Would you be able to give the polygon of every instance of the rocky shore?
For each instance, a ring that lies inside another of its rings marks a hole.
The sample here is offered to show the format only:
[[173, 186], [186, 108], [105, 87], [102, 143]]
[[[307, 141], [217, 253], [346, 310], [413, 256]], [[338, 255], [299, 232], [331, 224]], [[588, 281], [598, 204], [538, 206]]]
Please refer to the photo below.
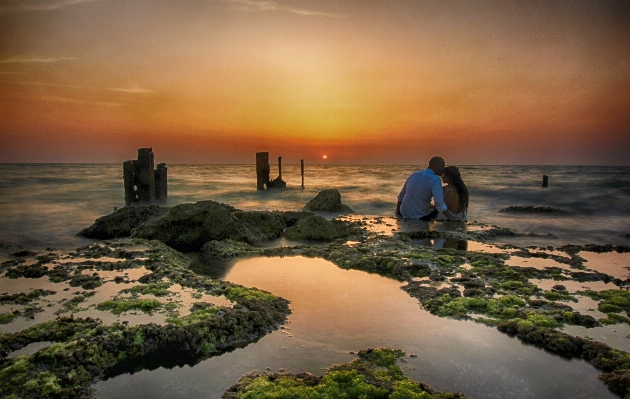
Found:
[[[511, 230], [479, 223], [460, 223], [446, 231], [429, 230], [378, 232], [372, 227], [388, 223], [381, 218], [331, 217], [334, 213], [351, 213], [335, 190], [327, 190], [309, 203], [304, 211], [244, 211], [211, 200], [165, 208], [154, 205], [123, 208], [99, 219], [78, 234], [100, 240], [69, 253], [16, 251], [0, 267], [4, 279], [39, 279], [45, 287], [32, 291], [1, 294], [0, 305], [11, 306], [12, 311], [0, 313], [0, 324], [25, 323], [17, 332], [0, 334], [1, 361], [0, 392], [7, 397], [93, 397], [93, 381], [133, 369], [164, 364], [194, 364], [203, 359], [252, 342], [283, 324], [290, 311], [288, 301], [271, 293], [197, 275], [190, 270], [190, 253], [202, 253], [208, 258], [221, 259], [256, 256], [304, 256], [327, 259], [343, 269], [358, 269], [400, 280], [404, 291], [418, 299], [422, 307], [436, 316], [468, 320], [492, 326], [527, 343], [568, 358], [583, 358], [602, 371], [601, 378], [615, 394], [630, 397], [630, 354], [599, 342], [561, 332], [562, 327], [570, 325], [592, 328], [618, 323], [630, 324], [630, 295], [625, 289], [630, 281], [585, 267], [584, 253], [629, 253], [629, 245], [599, 245], [522, 248], [504, 245], [491, 252], [465, 250], [468, 242], [490, 243], [498, 237], [522, 234]], [[356, 362], [331, 368], [323, 378], [310, 375], [249, 375], [227, 391], [224, 398], [237, 398], [256, 387], [260, 395], [288, 384], [310, 392], [327, 389], [327, 382], [351, 372], [361, 389], [382, 393], [386, 397], [398, 397], [403, 388], [423, 397], [464, 397], [457, 394], [441, 394], [420, 383], [405, 380], [394, 364], [400, 353], [385, 349], [361, 352]], [[566, 287], [570, 282], [608, 282], [621, 288], [612, 290], [573, 290]], [[585, 297], [597, 300], [600, 318], [574, 310], [571, 304]], [[509, 265], [510, 259], [553, 261], [556, 266], [533, 267]], [[38, 342], [51, 342], [49, 346], [18, 358], [10, 354]], [[441, 239], [455, 243], [439, 249], [418, 245], [416, 240]], [[72, 314], [91, 311], [112, 313], [113, 322], [107, 322], [95, 317], [76, 317]], [[118, 322], [115, 318], [123, 312], [139, 312], [139, 322]], [[103, 298], [102, 288], [116, 284], [123, 286], [112, 298]], [[385, 379], [375, 378], [374, 366], [385, 367], [393, 375]], [[143, 322], [142, 314], [162, 314], [161, 322]], [[259, 245], [282, 237], [289, 245], [271, 247]], [[539, 279], [557, 282], [547, 290], [534, 283]], [[173, 299], [183, 293], [189, 296], [187, 302]], [[383, 364], [374, 359], [385, 355], [388, 360]], [[224, 303], [215, 306], [211, 298]], [[34, 318], [47, 320], [36, 323]]]

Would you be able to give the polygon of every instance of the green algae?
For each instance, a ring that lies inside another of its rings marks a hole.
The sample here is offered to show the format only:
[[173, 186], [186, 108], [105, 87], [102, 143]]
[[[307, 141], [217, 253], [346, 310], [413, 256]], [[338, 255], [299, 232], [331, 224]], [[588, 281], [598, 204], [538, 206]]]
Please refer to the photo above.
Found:
[[63, 306], [65, 309], [65, 311], [74, 311], [78, 310], [78, 305], [83, 302], [87, 300], [87, 298], [92, 296], [96, 293], [93, 290], [91, 293], [87, 293], [76, 295], [75, 297], [63, 302]]
[[175, 325], [184, 326], [200, 322], [206, 320], [210, 319], [216, 315], [222, 308], [218, 307], [206, 307], [206, 308], [195, 311], [186, 316], [180, 317], [175, 317], [167, 318], [166, 322], [170, 323]]
[[130, 310], [139, 310], [143, 312], [151, 314], [153, 312], [163, 307], [163, 305], [160, 301], [152, 299], [116, 299], [110, 300], [98, 304], [96, 308], [103, 311], [110, 311], [117, 315]]
[[256, 300], [273, 301], [277, 299], [276, 296], [266, 291], [238, 286], [230, 286], [225, 288], [224, 294], [229, 300], [235, 301], [241, 299]]
[[462, 394], [452, 393], [441, 393], [422, 383], [417, 383], [405, 377], [400, 367], [396, 365], [396, 361], [405, 355], [401, 350], [384, 348], [359, 351], [358, 358], [349, 363], [328, 368], [324, 376], [318, 377], [309, 373], [291, 374], [287, 373], [281, 374], [274, 373], [265, 375], [253, 374], [245, 376], [223, 394], [222, 399], [247, 399], [280, 398], [285, 399], [314, 398], [401, 399], [435, 399], [464, 398]]
[[7, 303], [25, 305], [41, 297], [46, 296], [53, 295], [57, 292], [50, 290], [36, 289], [26, 293], [22, 292], [20, 293], [9, 295], [0, 295], [0, 303]]
[[0, 324], [8, 324], [12, 322], [19, 314], [19, 311], [12, 311], [14, 312], [0, 313]]
[[[6, 352], [17, 350], [33, 342], [50, 341], [56, 343], [27, 356], [0, 359], [0, 396], [20, 398], [60, 397], [84, 398], [93, 397], [92, 383], [106, 374], [125, 372], [140, 369], [148, 357], [167, 364], [174, 358], [192, 364], [235, 347], [246, 345], [278, 327], [290, 312], [287, 301], [265, 292], [199, 276], [187, 269], [189, 260], [182, 254], [157, 241], [135, 241], [130, 245], [146, 245], [141, 259], [132, 259], [134, 255], [116, 242], [92, 244], [80, 248], [71, 256], [84, 258], [105, 256], [132, 260], [124, 261], [124, 268], [143, 266], [151, 272], [140, 278], [141, 285], [124, 293], [130, 293], [132, 298], [115, 298], [98, 305], [100, 309], [116, 313], [131, 310], [151, 311], [159, 308], [171, 313], [166, 325], [160, 326], [152, 323], [135, 326], [117, 323], [108, 326], [99, 320], [64, 317], [34, 325], [17, 333], [0, 334], [0, 350]], [[220, 296], [228, 292], [235, 303], [233, 308], [205, 306], [194, 307], [190, 315], [179, 319], [174, 311], [179, 305], [173, 301], [163, 304], [154, 299], [133, 298], [140, 295], [164, 296], [168, 288], [176, 282], [197, 292]], [[116, 262], [82, 262], [55, 265], [60, 281], [69, 280], [71, 275], [84, 276], [76, 272], [87, 269], [109, 270], [116, 267]], [[64, 303], [64, 308], [73, 310], [96, 291], [80, 293]], [[89, 279], [75, 278], [76, 284], [81, 285], [87, 282], [103, 282], [94, 275], [85, 275]]]
[[578, 291], [578, 293], [601, 301], [598, 306], [599, 310], [604, 313], [618, 313], [622, 311], [630, 312], [630, 292], [623, 290], [605, 290], [601, 291], [588, 290], [584, 291]]
[[121, 294], [127, 293], [133, 295], [131, 296], [135, 298], [141, 295], [152, 295], [158, 297], [164, 297], [173, 295], [173, 293], [168, 289], [172, 284], [164, 282], [158, 283], [150, 283], [145, 285], [141, 285], [135, 286], [131, 288], [124, 289], [119, 292]]

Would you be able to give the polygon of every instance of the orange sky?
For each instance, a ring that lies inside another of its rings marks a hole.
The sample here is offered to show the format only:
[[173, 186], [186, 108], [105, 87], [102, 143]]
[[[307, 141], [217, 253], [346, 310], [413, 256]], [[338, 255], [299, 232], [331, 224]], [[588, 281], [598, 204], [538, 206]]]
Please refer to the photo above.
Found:
[[319, 1], [191, 0], [0, 0], [0, 162], [119, 162], [135, 158], [138, 147], [153, 147], [157, 163], [253, 163], [257, 151], [267, 151], [289, 163], [314, 162], [344, 163], [425, 164], [432, 155], [442, 155], [449, 164], [630, 164], [630, 7], [626, 1], [563, 1], [549, 2], [378, 0]]

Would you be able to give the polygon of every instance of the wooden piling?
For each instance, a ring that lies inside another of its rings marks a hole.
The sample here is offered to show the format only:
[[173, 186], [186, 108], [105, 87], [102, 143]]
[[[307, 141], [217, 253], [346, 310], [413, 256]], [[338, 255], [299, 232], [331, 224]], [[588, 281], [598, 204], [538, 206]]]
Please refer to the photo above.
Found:
[[305, 189], [304, 188], [304, 161], [302, 158], [301, 163], [301, 175], [302, 181], [301, 188]]
[[167, 201], [167, 168], [165, 163], [157, 164], [157, 168], [154, 172], [155, 188], [155, 197], [156, 201], [165, 202]]
[[282, 179], [282, 158], [280, 155], [278, 158], [278, 174], [279, 172], [278, 178], [281, 179]]
[[547, 175], [543, 175], [542, 187], [545, 188], [549, 187], [548, 186], [548, 177]]
[[151, 148], [140, 148], [138, 151], [138, 158], [135, 165], [136, 177], [136, 182], [138, 201], [149, 203], [155, 201], [155, 190], [154, 167], [154, 156]]
[[264, 190], [269, 181], [270, 172], [269, 157], [269, 152], [256, 152], [256, 164], [257, 186], [257, 190]]
[[138, 201], [135, 185], [135, 160], [130, 160], [123, 163], [123, 176], [125, 195], [125, 204], [130, 205]]

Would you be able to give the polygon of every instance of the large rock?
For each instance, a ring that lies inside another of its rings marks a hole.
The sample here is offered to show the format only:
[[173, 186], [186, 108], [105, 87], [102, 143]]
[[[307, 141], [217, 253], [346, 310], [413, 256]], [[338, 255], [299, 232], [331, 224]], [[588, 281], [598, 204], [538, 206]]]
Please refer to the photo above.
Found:
[[279, 237], [285, 228], [286, 227], [286, 223], [280, 212], [252, 211], [237, 211], [232, 214], [246, 226], [249, 228], [252, 234], [257, 236], [256, 241], [268, 240]]
[[313, 215], [300, 220], [297, 225], [286, 229], [283, 234], [284, 237], [291, 240], [304, 240], [327, 241], [332, 241], [338, 238], [347, 236], [351, 233], [346, 226], [339, 222], [332, 222], [320, 216]]
[[243, 222], [233, 215], [236, 209], [228, 205], [212, 201], [202, 201], [195, 203], [178, 205], [172, 208], [168, 214], [162, 218], [151, 221], [132, 230], [132, 236], [149, 239], [156, 239], [180, 251], [197, 251], [208, 241], [229, 239], [251, 243], [261, 240], [260, 235], [253, 231]]
[[318, 193], [316, 197], [307, 203], [304, 209], [310, 211], [340, 212], [345, 213], [355, 213], [349, 206], [345, 205], [341, 202], [341, 196], [338, 190], [334, 189], [330, 189], [328, 190], [324, 190]]
[[156, 205], [147, 205], [145, 206], [135, 206], [120, 208], [113, 213], [99, 218], [95, 221], [93, 225], [83, 230], [77, 234], [88, 238], [101, 239], [108, 239], [131, 236], [131, 230], [152, 219], [163, 215], [168, 212], [168, 208], [163, 208]]

